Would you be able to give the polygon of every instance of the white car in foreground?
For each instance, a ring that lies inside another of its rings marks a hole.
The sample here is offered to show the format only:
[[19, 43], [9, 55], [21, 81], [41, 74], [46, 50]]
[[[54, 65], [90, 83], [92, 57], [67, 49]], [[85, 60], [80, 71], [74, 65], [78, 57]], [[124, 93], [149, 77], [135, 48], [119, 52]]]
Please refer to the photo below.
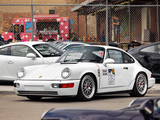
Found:
[[151, 72], [146, 69], [139, 64], [138, 61], [129, 54], [121, 49], [115, 47], [105, 46], [80, 46], [71, 48], [64, 53], [55, 63], [48, 65], [41, 65], [31, 66], [25, 67], [18, 71], [17, 75], [18, 79], [14, 81], [14, 89], [16, 94], [20, 96], [25, 96], [31, 100], [37, 100], [43, 97], [54, 96], [75, 96], [82, 100], [91, 100], [95, 94], [103, 93], [120, 92], [128, 92], [132, 96], [144, 96], [149, 88], [150, 88], [155, 84], [155, 80], [152, 76]]
[[44, 42], [18, 42], [16, 43], [11, 43], [6, 45], [0, 46], [0, 80], [9, 81], [13, 81], [16, 79], [17, 75], [16, 75], [18, 70], [25, 66], [41, 64], [46, 64], [55, 62], [63, 53], [64, 52], [60, 50], [54, 46], [48, 43]]

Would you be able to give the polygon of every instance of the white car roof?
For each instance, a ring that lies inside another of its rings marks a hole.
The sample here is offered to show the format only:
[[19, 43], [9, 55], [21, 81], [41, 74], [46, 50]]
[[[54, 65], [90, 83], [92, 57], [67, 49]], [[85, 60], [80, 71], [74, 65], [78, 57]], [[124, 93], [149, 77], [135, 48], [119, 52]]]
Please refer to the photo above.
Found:
[[[31, 46], [35, 44], [50, 44], [48, 42], [44, 42], [34, 41], [28, 41], [24, 42], [21, 42], [11, 43], [1, 46], [0, 47], [1, 48], [7, 46], [13, 45], [17, 45], [21, 44]], [[115, 49], [125, 51], [123, 49], [115, 47], [103, 45], [91, 45], [93, 46], [97, 46], [102, 47], [106, 49], [110, 48], [111, 50], [112, 48]], [[86, 44], [88, 43], [78, 42], [65, 42], [63, 43], [70, 44], [76, 44], [74, 43], [79, 44]], [[85, 46], [91, 46], [89, 44]]]
[[[120, 50], [126, 52], [126, 51], [120, 48], [112, 46], [100, 45], [91, 45], [92, 46], [102, 47], [106, 49], [115, 49]], [[90, 46], [90, 45], [86, 45], [86, 46]]]
[[37, 44], [43, 44], [41, 43], [45, 44], [49, 44], [47, 42], [43, 42], [33, 41], [29, 41], [25, 42], [21, 42], [11, 43], [1, 46], [0, 47], [0, 48], [12, 45], [20, 45], [21, 44], [31, 46]]

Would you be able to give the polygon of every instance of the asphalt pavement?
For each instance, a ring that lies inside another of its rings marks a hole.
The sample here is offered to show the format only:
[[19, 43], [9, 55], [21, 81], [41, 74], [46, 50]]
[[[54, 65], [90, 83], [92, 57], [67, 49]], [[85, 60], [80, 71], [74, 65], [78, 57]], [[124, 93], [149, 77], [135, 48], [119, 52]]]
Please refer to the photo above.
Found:
[[[14, 89], [13, 85], [1, 85], [0, 83], [0, 94], [3, 93], [3, 94], [7, 93], [10, 94], [14, 93]], [[156, 83], [152, 88], [148, 89], [147, 94], [159, 94], [160, 92], [160, 83]]]

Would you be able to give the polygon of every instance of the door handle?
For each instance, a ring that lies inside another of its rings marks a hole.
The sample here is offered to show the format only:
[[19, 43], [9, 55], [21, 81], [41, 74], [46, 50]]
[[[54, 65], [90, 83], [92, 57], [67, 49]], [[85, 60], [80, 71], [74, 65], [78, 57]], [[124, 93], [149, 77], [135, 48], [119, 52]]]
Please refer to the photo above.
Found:
[[128, 70], [128, 67], [124, 67], [122, 68]]
[[14, 62], [10, 60], [8, 60], [8, 64], [13, 64]]

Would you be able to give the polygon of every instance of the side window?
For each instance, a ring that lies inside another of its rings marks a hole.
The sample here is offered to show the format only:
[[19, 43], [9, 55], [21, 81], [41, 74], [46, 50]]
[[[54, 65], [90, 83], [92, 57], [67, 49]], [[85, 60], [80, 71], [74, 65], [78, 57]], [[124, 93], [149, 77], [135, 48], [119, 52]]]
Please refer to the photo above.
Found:
[[157, 51], [158, 54], [160, 54], [160, 44], [158, 44]]
[[11, 46], [11, 55], [13, 56], [26, 57], [27, 54], [30, 53], [34, 53], [36, 56], [36, 54], [32, 49], [27, 46], [22, 45], [18, 45], [16, 46]]
[[81, 46], [83, 44], [74, 44], [72, 45], [68, 45], [68, 46], [63, 49], [66, 50], [74, 46]]
[[134, 63], [134, 59], [128, 55], [124, 53], [123, 54], [124, 63]]
[[24, 25], [21, 25], [20, 28], [20, 30], [23, 34], [24, 30]]
[[105, 59], [109, 58], [108, 51], [106, 49], [106, 55]]
[[39, 44], [32, 46], [44, 57], [58, 56], [62, 55], [62, 52], [55, 48], [51, 45], [47, 44]]
[[8, 47], [4, 47], [6, 48], [1, 48], [0, 51], [0, 55], [10, 55], [9, 52]]
[[14, 30], [13, 31], [14, 26], [12, 25], [9, 30], [9, 32], [13, 32]]
[[123, 63], [123, 59], [121, 51], [113, 50], [108, 50], [109, 54], [109, 57], [113, 59], [115, 62], [116, 63]]
[[139, 51], [143, 52], [154, 53], [155, 53], [155, 46], [153, 46], [155, 45], [144, 48]]

